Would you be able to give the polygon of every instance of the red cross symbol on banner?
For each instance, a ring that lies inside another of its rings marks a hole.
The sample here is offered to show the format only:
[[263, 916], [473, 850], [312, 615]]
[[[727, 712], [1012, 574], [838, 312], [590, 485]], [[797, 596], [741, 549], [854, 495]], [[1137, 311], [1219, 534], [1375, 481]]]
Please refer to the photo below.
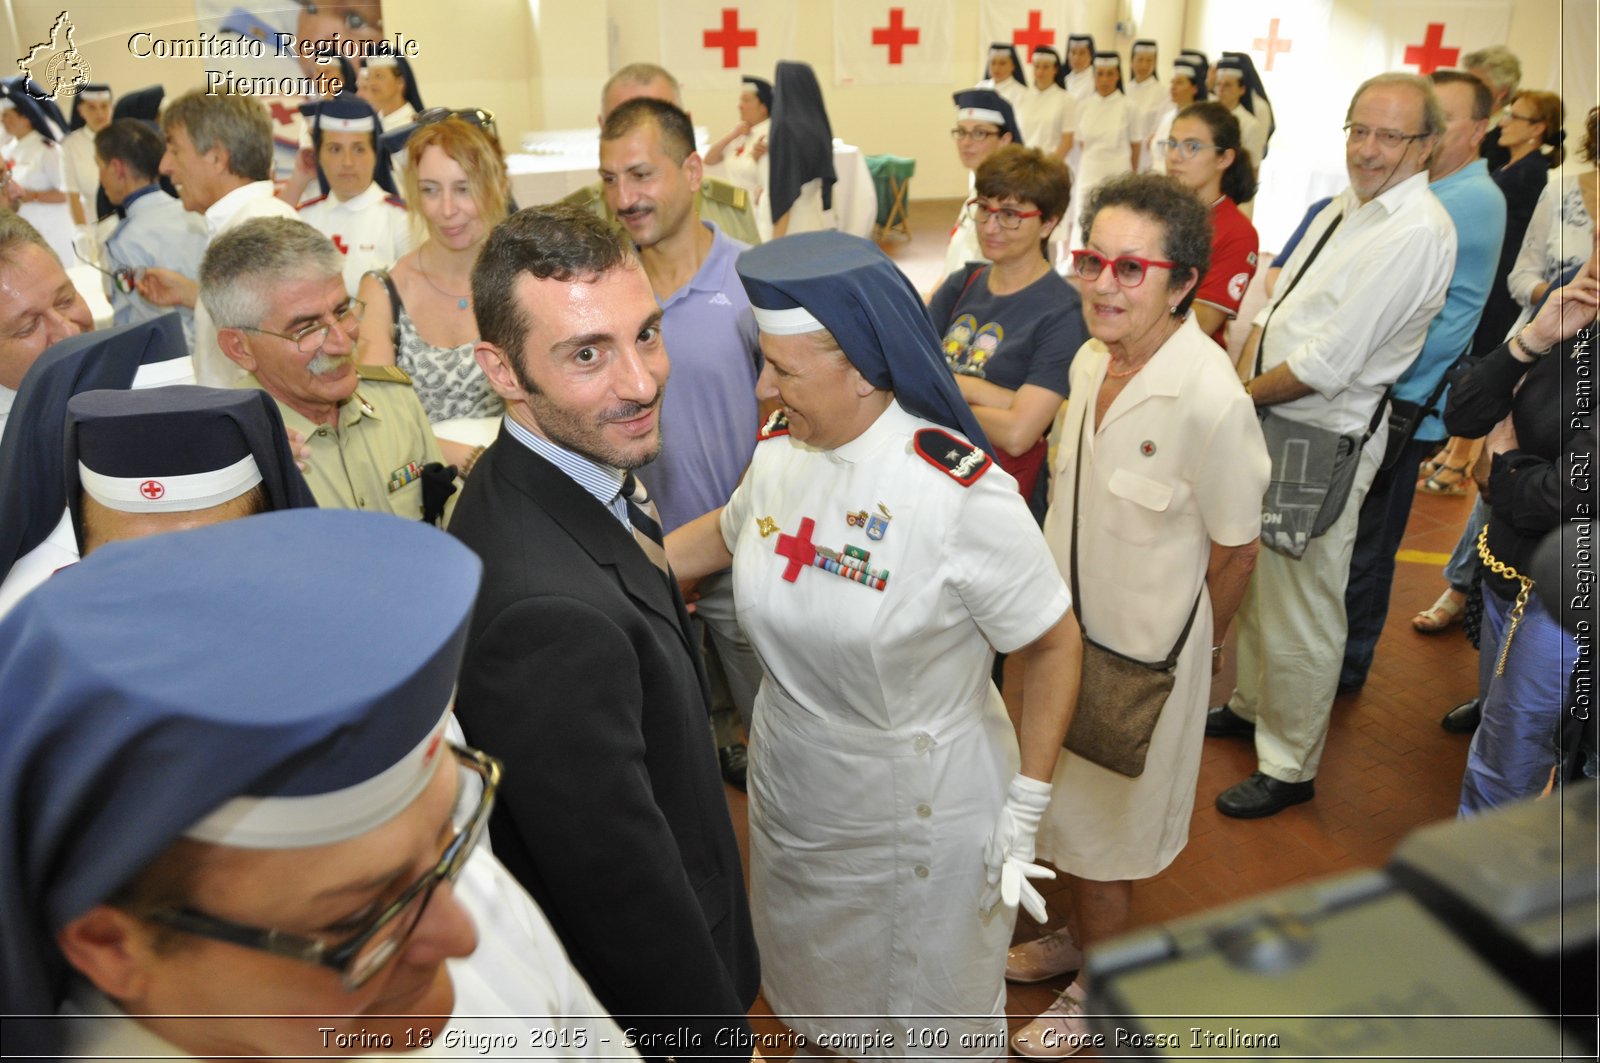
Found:
[[783, 574], [783, 579], [795, 583], [801, 570], [810, 566], [816, 555], [816, 550], [810, 541], [815, 525], [814, 519], [808, 517], [802, 519], [798, 535], [780, 534], [775, 548], [778, 555], [788, 558], [789, 562]]
[[348, 254], [349, 247], [343, 241], [342, 236], [336, 234], [331, 237], [333, 243], [342, 254]]
[[754, 48], [757, 43], [757, 32], [752, 29], [740, 29], [738, 25], [739, 11], [735, 8], [723, 8], [721, 12], [721, 30], [706, 30], [703, 34], [703, 46], [708, 49], [720, 49], [722, 53], [722, 66], [726, 69], [739, 67], [739, 52], [741, 48]]
[[301, 114], [297, 108], [275, 101], [269, 104], [270, 113], [275, 123], [281, 125], [289, 125]]
[[1280, 19], [1274, 18], [1270, 20], [1268, 35], [1264, 38], [1253, 38], [1253, 50], [1264, 51], [1266, 56], [1264, 67], [1266, 71], [1274, 70], [1274, 61], [1277, 54], [1291, 52], [1293, 40], [1279, 37], [1278, 33], [1280, 24]]
[[1034, 50], [1041, 46], [1053, 46], [1056, 34], [1053, 29], [1047, 29], [1042, 26], [1042, 11], [1031, 9], [1028, 13], [1028, 26], [1013, 32], [1013, 44], [1027, 47], [1027, 60], [1031, 61]]
[[901, 65], [903, 61], [903, 48], [919, 44], [920, 29], [903, 26], [904, 8], [890, 8], [888, 13], [889, 25], [873, 29], [871, 37], [873, 45], [884, 45], [888, 47], [888, 64], [893, 65]]
[[164, 485], [157, 481], [153, 480], [149, 480], [142, 483], [139, 488], [141, 495], [147, 499], [152, 500], [157, 500], [163, 497], [165, 493]]
[[1445, 23], [1428, 23], [1423, 44], [1405, 46], [1404, 63], [1418, 65], [1419, 73], [1425, 76], [1442, 67], [1454, 67], [1460, 53], [1460, 48], [1448, 48], [1442, 47]]

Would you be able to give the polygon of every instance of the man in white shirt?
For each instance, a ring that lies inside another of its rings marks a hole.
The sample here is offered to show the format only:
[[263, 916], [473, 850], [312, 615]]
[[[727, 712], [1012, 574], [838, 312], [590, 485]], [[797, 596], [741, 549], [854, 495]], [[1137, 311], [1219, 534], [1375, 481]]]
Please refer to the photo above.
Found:
[[[186, 209], [202, 215], [210, 239], [247, 220], [258, 217], [297, 217], [295, 208], [276, 197], [272, 177], [274, 152], [271, 121], [263, 104], [246, 97], [195, 90], [171, 102], [161, 113], [161, 125], [167, 141], [159, 172], [172, 180]], [[139, 294], [156, 306], [186, 306], [194, 309], [194, 363], [197, 382], [206, 386], [231, 387], [245, 375], [223, 355], [216, 338], [216, 326], [198, 296], [197, 282], [172, 270], [152, 267], [145, 270], [138, 281]]]
[[[1237, 686], [1230, 700], [1207, 715], [1208, 736], [1253, 736], [1260, 770], [1217, 796], [1218, 811], [1235, 818], [1259, 818], [1312, 798], [1346, 639], [1344, 602], [1358, 516], [1388, 441], [1380, 412], [1387, 390], [1419, 354], [1432, 319], [1443, 306], [1456, 255], [1456, 235], [1450, 217], [1429, 188], [1428, 160], [1445, 125], [1442, 110], [1427, 79], [1392, 72], [1370, 79], [1357, 90], [1347, 115], [1347, 168], [1351, 185], [1319, 214], [1288, 262], [1275, 299], [1258, 314], [1240, 358], [1241, 376], [1256, 405], [1290, 421], [1339, 433], [1361, 450], [1351, 489], [1338, 517], [1324, 535], [1311, 539], [1299, 561], [1269, 549], [1262, 552], [1239, 615]], [[1286, 467], [1285, 455], [1273, 454], [1274, 481]]]

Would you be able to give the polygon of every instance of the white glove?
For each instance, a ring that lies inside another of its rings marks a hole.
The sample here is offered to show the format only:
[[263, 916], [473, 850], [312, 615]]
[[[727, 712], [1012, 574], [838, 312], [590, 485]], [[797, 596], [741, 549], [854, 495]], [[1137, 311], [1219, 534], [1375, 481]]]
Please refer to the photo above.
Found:
[[986, 887], [980, 899], [980, 913], [989, 913], [998, 902], [1013, 908], [1020, 903], [1032, 918], [1041, 923], [1047, 920], [1047, 912], [1043, 897], [1029, 879], [1055, 879], [1054, 871], [1034, 864], [1035, 839], [1042, 816], [1049, 803], [1052, 788], [1050, 784], [1017, 774], [1010, 783], [1006, 800], [985, 850]]

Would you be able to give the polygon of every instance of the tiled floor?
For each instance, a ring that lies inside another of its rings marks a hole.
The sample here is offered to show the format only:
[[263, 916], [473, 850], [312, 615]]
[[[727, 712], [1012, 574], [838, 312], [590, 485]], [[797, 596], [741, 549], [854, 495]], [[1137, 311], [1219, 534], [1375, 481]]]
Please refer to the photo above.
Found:
[[[1477, 655], [1457, 628], [1438, 636], [1420, 636], [1410, 627], [1410, 616], [1431, 603], [1442, 588], [1440, 560], [1399, 563], [1390, 614], [1367, 687], [1337, 700], [1314, 800], [1262, 821], [1235, 821], [1219, 815], [1211, 803], [1216, 794], [1255, 770], [1253, 746], [1236, 740], [1206, 740], [1188, 846], [1165, 872], [1134, 887], [1130, 929], [1156, 924], [1261, 893], [1343, 871], [1381, 866], [1398, 842], [1414, 827], [1453, 816], [1469, 739], [1441, 731], [1438, 720], [1452, 706], [1475, 695]], [[952, 200], [912, 204], [912, 240], [896, 239], [883, 245], [923, 292], [939, 280], [945, 239], [960, 203]], [[1418, 495], [1402, 549], [1439, 554], [1452, 550], [1472, 500]], [[1013, 1031], [1050, 1003], [1067, 978], [1037, 985], [1009, 987], [1008, 1006]], [[729, 788], [730, 805], [742, 847], [745, 842], [745, 798]], [[1062, 885], [1044, 883], [1055, 925]], [[1038, 931], [1025, 915], [1019, 919], [1016, 941], [1030, 940]], [[774, 1018], [758, 1019], [757, 1033], [775, 1035], [784, 1028]], [[1225, 672], [1213, 687], [1218, 701], [1231, 689], [1232, 675]], [[1015, 716], [1020, 684], [1008, 683], [1007, 697]]]

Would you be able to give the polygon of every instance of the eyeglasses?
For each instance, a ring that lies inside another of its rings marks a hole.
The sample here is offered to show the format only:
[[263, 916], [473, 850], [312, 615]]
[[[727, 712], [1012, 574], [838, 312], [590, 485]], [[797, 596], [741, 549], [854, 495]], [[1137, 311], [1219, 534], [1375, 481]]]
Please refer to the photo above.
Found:
[[1391, 129], [1374, 129], [1362, 124], [1348, 123], [1343, 126], [1347, 139], [1347, 143], [1353, 146], [1365, 142], [1369, 136], [1374, 137], [1380, 146], [1391, 149], [1411, 141], [1426, 138], [1428, 133], [1407, 134]]
[[1111, 260], [1091, 250], [1082, 249], [1072, 252], [1072, 269], [1078, 278], [1085, 281], [1094, 281], [1098, 279], [1107, 265], [1111, 266], [1114, 278], [1122, 288], [1136, 288], [1144, 282], [1149, 267], [1176, 268], [1176, 263], [1168, 261], [1149, 260], [1135, 256], [1119, 256]]
[[999, 137], [1000, 133], [991, 130], [977, 129], [968, 130], [958, 127], [950, 130], [950, 134], [955, 141], [972, 141], [981, 143], [991, 138]]
[[1192, 138], [1180, 141], [1172, 139], [1167, 139], [1156, 141], [1154, 146], [1167, 152], [1175, 152], [1182, 159], [1193, 159], [1203, 150], [1222, 151], [1215, 145], [1207, 144]]
[[84, 254], [74, 240], [73, 251], [79, 261], [110, 278], [116, 291], [122, 294], [130, 294], [135, 290], [137, 273], [132, 267], [120, 266], [113, 270], [107, 270]]
[[457, 118], [487, 130], [498, 140], [498, 135], [494, 112], [480, 108], [453, 109], [442, 107], [432, 107], [424, 110], [413, 117], [413, 127], [418, 128], [451, 118]]
[[335, 325], [321, 324], [312, 324], [292, 334], [278, 332], [251, 326], [233, 326], [241, 331], [257, 333], [276, 337], [293, 342], [300, 354], [314, 354], [323, 348], [331, 328], [337, 327], [349, 338], [354, 340], [365, 305], [361, 299], [350, 298], [334, 313]]
[[333, 969], [341, 974], [345, 991], [354, 991], [366, 983], [400, 950], [416, 928], [434, 891], [441, 883], [455, 881], [482, 835], [501, 779], [502, 763], [482, 752], [452, 745], [461, 779], [452, 820], [456, 833], [435, 866], [412, 884], [360, 931], [338, 944], [240, 924], [189, 910], [161, 910], [148, 914], [147, 919], [182, 932]]
[[1004, 230], [1018, 230], [1025, 219], [1041, 217], [1043, 212], [1038, 209], [1023, 211], [1005, 207], [991, 207], [979, 199], [975, 198], [968, 201], [965, 206], [968, 216], [974, 219], [975, 224], [980, 225], [987, 219], [995, 219]]

